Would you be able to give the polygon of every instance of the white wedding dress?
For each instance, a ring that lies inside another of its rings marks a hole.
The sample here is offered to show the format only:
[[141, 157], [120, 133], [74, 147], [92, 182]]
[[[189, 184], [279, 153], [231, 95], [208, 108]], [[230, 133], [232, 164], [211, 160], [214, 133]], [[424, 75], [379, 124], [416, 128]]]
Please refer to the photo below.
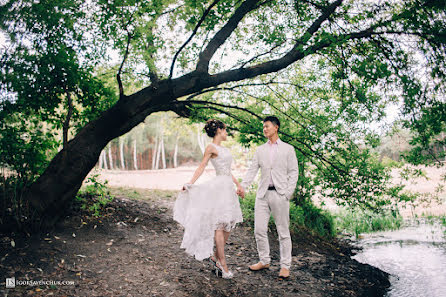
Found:
[[231, 175], [231, 170], [232, 156], [229, 149], [213, 144], [218, 152], [218, 156], [210, 160], [216, 171], [216, 177], [206, 183], [188, 186], [187, 190], [180, 192], [174, 206], [174, 220], [180, 223], [184, 228], [184, 234], [181, 248], [184, 248], [188, 254], [193, 255], [198, 260], [202, 260], [209, 257], [213, 254], [214, 242], [214, 230], [220, 230], [231, 231], [236, 224], [243, 221], [239, 201]]

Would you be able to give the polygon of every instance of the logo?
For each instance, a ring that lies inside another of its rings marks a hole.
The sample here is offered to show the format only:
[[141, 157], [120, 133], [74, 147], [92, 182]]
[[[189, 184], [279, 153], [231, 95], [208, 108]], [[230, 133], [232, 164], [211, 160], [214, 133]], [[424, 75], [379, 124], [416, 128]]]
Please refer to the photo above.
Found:
[[15, 288], [15, 277], [11, 277], [13, 278], [6, 278], [6, 288]]

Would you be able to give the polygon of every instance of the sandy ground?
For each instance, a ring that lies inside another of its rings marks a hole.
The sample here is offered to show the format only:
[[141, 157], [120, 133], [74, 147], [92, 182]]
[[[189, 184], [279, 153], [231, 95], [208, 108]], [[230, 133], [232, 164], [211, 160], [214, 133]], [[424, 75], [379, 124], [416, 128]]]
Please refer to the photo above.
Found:
[[[128, 171], [118, 170], [99, 170], [95, 169], [89, 174], [99, 174], [102, 181], [107, 180], [110, 186], [119, 187], [128, 187], [144, 189], [176, 190], [180, 190], [184, 184], [190, 181], [197, 167], [180, 167], [173, 169], [149, 170]], [[215, 170], [209, 165], [196, 183], [198, 184], [203, 183], [215, 177]], [[247, 170], [243, 169], [233, 170], [233, 175], [237, 178], [242, 178]]]
[[[189, 166], [172, 169], [152, 170], [126, 171], [118, 170], [94, 170], [89, 174], [99, 174], [99, 178], [103, 181], [107, 180], [110, 186], [119, 187], [125, 187], [145, 189], [176, 190], [181, 189], [182, 185], [190, 180], [193, 175], [196, 168], [195, 166]], [[433, 194], [440, 184], [445, 182], [443, 177], [446, 173], [446, 168], [435, 168], [417, 167], [425, 172], [427, 178], [423, 177], [405, 181], [400, 177], [400, 169], [393, 169], [392, 174], [394, 183], [402, 183], [406, 186], [407, 190], [424, 194]], [[446, 186], [444, 191], [438, 195], [439, 200], [429, 203], [424, 203], [414, 208], [412, 206], [399, 209], [401, 213], [404, 217], [409, 217], [415, 215], [446, 215]], [[199, 184], [207, 181], [215, 176], [215, 171], [210, 164], [196, 183]], [[238, 168], [233, 170], [233, 175], [237, 178], [243, 178], [246, 172], [246, 168]], [[338, 209], [336, 205], [333, 201], [324, 200], [326, 209], [334, 210]]]

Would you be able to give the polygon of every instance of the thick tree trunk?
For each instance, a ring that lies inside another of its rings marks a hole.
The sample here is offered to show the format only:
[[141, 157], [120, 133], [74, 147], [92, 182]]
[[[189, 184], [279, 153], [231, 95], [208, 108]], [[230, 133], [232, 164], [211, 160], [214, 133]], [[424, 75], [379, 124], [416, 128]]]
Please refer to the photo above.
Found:
[[178, 79], [160, 81], [154, 86], [148, 87], [130, 96], [122, 96], [116, 104], [80, 130], [74, 138], [67, 142], [66, 146], [55, 156], [41, 176], [29, 187], [25, 198], [33, 208], [40, 219], [42, 226], [51, 226], [64, 215], [66, 210], [81, 186], [84, 179], [97, 162], [101, 152], [110, 141], [124, 134], [140, 123], [149, 115], [154, 112], [172, 110], [178, 113], [187, 113], [187, 108], [182, 104], [178, 103], [174, 99], [199, 91], [216, 83], [209, 80], [209, 74], [194, 73], [194, 75], [186, 75]]
[[52, 226], [58, 219], [62, 217], [81, 186], [84, 179], [97, 162], [102, 150], [113, 139], [124, 134], [141, 122], [150, 114], [155, 111], [164, 111], [169, 108], [159, 103], [172, 102], [168, 85], [157, 87], [156, 96], [153, 96], [154, 89], [142, 91], [129, 97], [123, 97], [112, 107], [106, 111], [97, 119], [87, 124], [52, 160], [44, 172], [28, 189], [25, 199], [27, 199], [36, 212], [36, 216], [40, 218], [42, 227]]

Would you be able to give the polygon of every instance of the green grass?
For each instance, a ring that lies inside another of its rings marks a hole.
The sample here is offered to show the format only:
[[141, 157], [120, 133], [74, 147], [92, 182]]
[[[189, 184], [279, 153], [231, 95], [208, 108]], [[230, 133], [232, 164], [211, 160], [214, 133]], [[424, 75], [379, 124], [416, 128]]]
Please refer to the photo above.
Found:
[[[95, 178], [98, 176], [94, 176], [82, 187], [77, 195], [76, 200], [81, 203], [81, 208], [89, 210], [93, 215], [97, 217], [101, 216], [101, 212], [107, 204], [115, 198], [124, 198], [138, 200], [144, 200], [150, 202], [173, 200], [177, 198], [178, 191], [166, 190], [141, 189], [125, 187], [111, 187], [107, 185], [107, 182], [101, 183]], [[159, 211], [163, 211], [162, 207]]]
[[396, 161], [388, 157], [384, 157], [381, 162], [385, 167], [394, 168], [400, 168], [404, 166], [405, 164], [405, 162], [403, 161]]
[[167, 190], [145, 189], [140, 189], [124, 187], [109, 187], [110, 192], [117, 197], [125, 197], [130, 199], [143, 200], [153, 201], [164, 200], [175, 200], [179, 191]]
[[[290, 205], [290, 232], [299, 232], [302, 226], [313, 231], [317, 234], [324, 237], [330, 237], [334, 236], [334, 224], [332, 216], [327, 212], [320, 209], [313, 205], [298, 206], [291, 202]], [[252, 227], [254, 226], [254, 218], [255, 196], [255, 192], [251, 192], [246, 195], [245, 199], [240, 200], [241, 207], [245, 224]], [[269, 224], [272, 226], [275, 222], [271, 216]]]
[[425, 223], [426, 222], [433, 225], [436, 224], [440, 224], [442, 227], [443, 225], [443, 231], [446, 237], [446, 215], [441, 215], [437, 216], [431, 215], [424, 215], [424, 214], [420, 217], [425, 219]]
[[[436, 215], [426, 214], [422, 213], [421, 216], [415, 216], [414, 219], [419, 222], [420, 222], [421, 219], [422, 221], [431, 224], [436, 224], [438, 223], [443, 226], [446, 227], [446, 215]], [[446, 230], [445, 231], [446, 233]]]
[[370, 211], [356, 210], [344, 210], [333, 214], [334, 220], [335, 228], [338, 233], [346, 233], [355, 234], [356, 238], [360, 233], [368, 233], [387, 230], [395, 230], [400, 228], [403, 222], [402, 216], [397, 213], [393, 213], [389, 211], [381, 213], [374, 213]]

